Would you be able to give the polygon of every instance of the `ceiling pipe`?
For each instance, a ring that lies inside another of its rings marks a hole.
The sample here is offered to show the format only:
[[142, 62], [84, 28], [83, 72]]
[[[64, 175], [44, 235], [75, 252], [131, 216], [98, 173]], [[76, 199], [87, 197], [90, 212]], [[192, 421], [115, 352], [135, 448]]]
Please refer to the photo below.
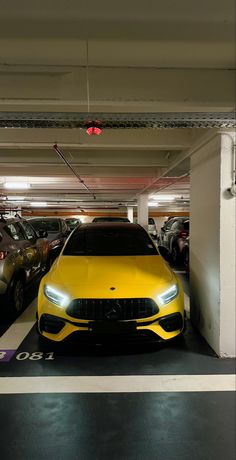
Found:
[[[189, 176], [190, 172], [188, 172], [184, 174], [175, 179], [167, 184], [164, 185], [157, 189], [155, 189], [155, 193], [157, 193], [171, 186], [172, 185], [173, 185], [182, 179]], [[158, 197], [157, 200], [158, 202]]]
[[78, 173], [74, 170], [74, 169], [70, 164], [69, 162], [65, 157], [62, 151], [58, 146], [59, 145], [55, 144], [53, 146], [54, 151], [55, 150], [62, 160], [75, 176], [76, 176], [79, 181], [88, 192], [92, 195], [95, 200], [96, 198], [96, 196], [95, 195], [85, 183]]

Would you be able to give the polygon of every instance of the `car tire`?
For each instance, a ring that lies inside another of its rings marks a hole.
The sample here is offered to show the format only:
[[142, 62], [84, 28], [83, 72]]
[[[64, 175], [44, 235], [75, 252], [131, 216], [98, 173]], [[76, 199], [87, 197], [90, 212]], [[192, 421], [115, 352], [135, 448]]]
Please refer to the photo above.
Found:
[[187, 274], [189, 271], [189, 250], [187, 249], [185, 249], [183, 256], [183, 260], [184, 266], [186, 270]]
[[25, 285], [24, 280], [22, 276], [15, 276], [13, 280], [9, 289], [9, 291], [7, 297], [7, 303], [9, 303], [11, 312], [15, 313], [19, 313], [23, 310], [24, 306], [25, 289]]
[[174, 246], [173, 244], [171, 254], [173, 263], [176, 264], [179, 262], [180, 257], [178, 248], [175, 244]]

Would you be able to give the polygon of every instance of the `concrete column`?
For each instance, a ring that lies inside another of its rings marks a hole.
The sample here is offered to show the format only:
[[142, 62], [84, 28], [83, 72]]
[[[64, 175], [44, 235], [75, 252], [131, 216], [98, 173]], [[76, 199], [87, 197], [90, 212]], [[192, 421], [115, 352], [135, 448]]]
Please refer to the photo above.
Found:
[[127, 207], [127, 216], [131, 223], [133, 223], [133, 207]]
[[230, 131], [218, 133], [194, 153], [191, 158], [191, 192], [190, 265], [191, 303], [191, 319], [213, 349], [221, 357], [236, 355], [235, 332], [235, 246], [236, 224], [236, 206], [235, 197], [230, 196], [227, 190], [232, 184], [233, 154], [233, 145], [235, 141], [235, 133]]
[[147, 231], [148, 229], [148, 194], [140, 194], [138, 198], [138, 210], [137, 208], [138, 214], [138, 223], [143, 226]]

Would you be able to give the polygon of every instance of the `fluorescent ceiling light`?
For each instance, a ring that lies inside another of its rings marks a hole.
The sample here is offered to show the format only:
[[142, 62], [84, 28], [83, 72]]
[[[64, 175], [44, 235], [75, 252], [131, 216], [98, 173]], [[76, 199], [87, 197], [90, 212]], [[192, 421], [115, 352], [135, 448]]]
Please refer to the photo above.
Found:
[[15, 190], [20, 189], [18, 190], [23, 189], [28, 189], [30, 188], [30, 184], [26, 182], [5, 182], [4, 184], [4, 188], [11, 189], [17, 189]]
[[160, 201], [171, 201], [175, 200], [176, 196], [174, 195], [154, 195], [156, 196], [152, 196], [151, 199], [156, 200], [159, 202]]
[[159, 205], [159, 203], [157, 202], [152, 201], [154, 202], [149, 202], [148, 205], [150, 207], [158, 207]]
[[24, 201], [26, 197], [22, 196], [8, 196], [7, 199], [9, 201]]
[[30, 203], [31, 207], [47, 207], [47, 202], [32, 202]]

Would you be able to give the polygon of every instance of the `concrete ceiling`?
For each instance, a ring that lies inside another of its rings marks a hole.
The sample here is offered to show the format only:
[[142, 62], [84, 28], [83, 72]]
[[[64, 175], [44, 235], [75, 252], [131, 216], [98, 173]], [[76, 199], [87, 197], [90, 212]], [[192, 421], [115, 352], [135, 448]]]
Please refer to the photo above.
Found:
[[[233, 112], [235, 104], [235, 6], [234, 0], [203, 0], [196, 2], [167, 0], [163, 2], [155, 0], [139, 1], [120, 1], [116, 3], [105, 0], [88, 2], [75, 0], [42, 0], [38, 5], [28, 0], [2, 1], [0, 23], [0, 112], [50, 111], [75, 112], [85, 112], [89, 109], [88, 117], [92, 118], [92, 112], [104, 113], [193, 112]], [[55, 141], [62, 148], [67, 159], [96, 196], [96, 206], [115, 206], [119, 204], [134, 204], [139, 193], [172, 193], [178, 196], [189, 196], [189, 163], [187, 159], [175, 166], [191, 147], [204, 134], [204, 129], [128, 129], [105, 130], [100, 137], [89, 137], [83, 129], [8, 129], [0, 128], [0, 192], [3, 197], [23, 193], [6, 191], [3, 185], [6, 180], [26, 180], [32, 185], [26, 194], [28, 201], [37, 200], [52, 202], [57, 207], [62, 200], [72, 206], [95, 207], [95, 202], [63, 163], [52, 148]], [[174, 207], [178, 210], [182, 203], [177, 200]]]

